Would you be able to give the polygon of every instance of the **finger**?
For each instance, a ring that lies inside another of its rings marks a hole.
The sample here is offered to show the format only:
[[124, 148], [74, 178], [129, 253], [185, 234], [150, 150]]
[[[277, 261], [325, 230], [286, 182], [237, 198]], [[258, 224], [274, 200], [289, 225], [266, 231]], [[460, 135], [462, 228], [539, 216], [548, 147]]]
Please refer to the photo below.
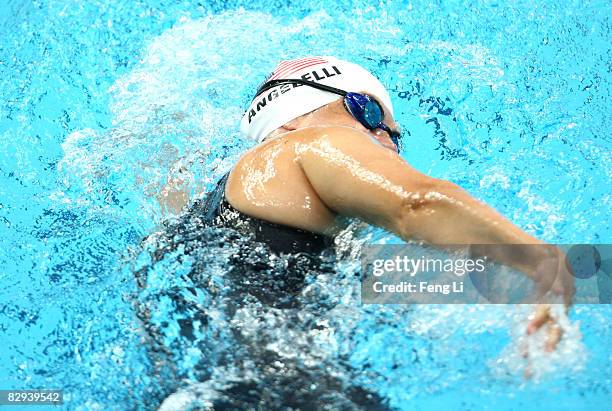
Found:
[[548, 329], [548, 337], [545, 345], [545, 349], [547, 352], [551, 352], [555, 350], [557, 346], [563, 335], [563, 331], [561, 327], [557, 324], [551, 322], [550, 326]]
[[527, 330], [527, 334], [532, 334], [543, 326], [550, 318], [550, 305], [539, 305], [535, 313], [528, 326]]

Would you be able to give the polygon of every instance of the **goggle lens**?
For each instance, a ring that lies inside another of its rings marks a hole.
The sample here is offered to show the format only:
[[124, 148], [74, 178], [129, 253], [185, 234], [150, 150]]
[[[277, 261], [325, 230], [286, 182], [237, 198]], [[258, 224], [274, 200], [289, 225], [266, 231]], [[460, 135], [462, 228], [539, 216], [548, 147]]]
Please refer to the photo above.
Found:
[[387, 132], [400, 152], [400, 133], [391, 130], [383, 121], [384, 115], [382, 107], [378, 101], [368, 95], [354, 92], [349, 92], [326, 85], [302, 79], [279, 79], [277, 80], [271, 80], [263, 84], [258, 90], [256, 95], [281, 84], [292, 84], [307, 85], [311, 87], [341, 95], [344, 97], [344, 104], [349, 113], [365, 127], [371, 130], [380, 128]]
[[366, 128], [372, 129], [377, 128], [380, 123], [381, 123], [383, 118], [383, 114], [380, 106], [375, 101], [371, 100], [366, 103], [363, 112], [363, 116], [366, 123], [368, 127]]

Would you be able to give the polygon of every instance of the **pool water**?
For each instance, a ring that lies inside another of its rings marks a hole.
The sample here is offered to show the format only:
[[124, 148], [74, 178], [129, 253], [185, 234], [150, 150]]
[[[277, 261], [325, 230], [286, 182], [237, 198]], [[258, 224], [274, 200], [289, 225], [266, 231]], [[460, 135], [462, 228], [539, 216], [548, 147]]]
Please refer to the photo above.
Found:
[[[477, 2], [401, 1], [163, 1], [1, 1], [0, 9], [0, 389], [63, 388], [66, 409], [153, 409], [163, 402], [165, 409], [180, 409], [196, 397], [211, 398], [225, 383], [248, 374], [261, 383], [249, 352], [237, 349], [230, 329], [240, 328], [253, 347], [260, 343], [280, 357], [312, 367], [314, 377], [333, 373], [341, 382], [373, 391], [391, 406], [405, 410], [477, 410], [604, 409], [612, 399], [612, 351], [610, 346], [612, 311], [609, 305], [579, 305], [564, 320], [566, 335], [555, 354], [540, 353], [531, 364], [532, 379], [523, 378], [527, 364], [520, 354], [529, 307], [468, 305], [366, 306], [359, 303], [359, 281], [354, 275], [362, 243], [398, 241], [382, 230], [350, 227], [337, 244], [342, 257], [333, 272], [309, 276], [307, 291], [299, 297], [306, 307], [300, 311], [285, 311], [254, 304], [239, 306], [233, 318], [227, 317], [228, 296], [223, 272], [232, 247], [211, 239], [198, 254], [205, 259], [202, 281], [219, 291], [196, 287], [183, 274], [199, 261], [183, 256], [181, 248], [159, 262], [151, 262], [141, 240], [178, 215], [178, 207], [164, 199], [176, 192], [192, 200], [206, 192], [252, 143], [239, 134], [238, 122], [255, 89], [279, 60], [310, 55], [334, 55], [366, 66], [389, 88], [398, 122], [406, 132], [403, 156], [420, 171], [455, 182], [488, 203], [531, 234], [553, 243], [609, 243], [612, 239], [609, 212], [611, 204], [610, 22], [612, 7], [608, 1]], [[153, 352], [139, 314], [148, 308], [161, 350]], [[133, 273], [145, 269], [148, 274], [146, 290], [139, 289]], [[189, 323], [195, 334], [187, 340], [179, 330]], [[188, 310], [176, 307], [177, 296], [190, 303]], [[331, 410], [343, 400], [331, 398]], [[220, 362], [233, 350], [232, 361]]]

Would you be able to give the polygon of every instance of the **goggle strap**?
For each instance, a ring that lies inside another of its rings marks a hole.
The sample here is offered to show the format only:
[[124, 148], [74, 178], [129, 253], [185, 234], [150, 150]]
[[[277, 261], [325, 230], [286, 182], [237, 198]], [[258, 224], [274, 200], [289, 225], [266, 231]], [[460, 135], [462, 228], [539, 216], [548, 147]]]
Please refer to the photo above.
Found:
[[[351, 108], [349, 104], [347, 104], [347, 95], [354, 94], [361, 94], [359, 93], [350, 93], [334, 87], [314, 82], [301, 79], [274, 79], [276, 80], [271, 80], [263, 84], [258, 90], [256, 94], [256, 97], [262, 93], [277, 86], [287, 84], [295, 84], [306, 85], [318, 89], [334, 93], [344, 97], [344, 105], [347, 110], [353, 117], [357, 119], [363, 124], [362, 120], [359, 120], [358, 118]], [[380, 128], [388, 133], [391, 139], [398, 148], [398, 154], [400, 151], [400, 137], [399, 133], [392, 131], [387, 125], [383, 123], [381, 118], [380, 123], [373, 128]], [[379, 107], [382, 114], [384, 112], [380, 104], [376, 99], [372, 99]], [[355, 100], [354, 104], [358, 104]]]
[[260, 88], [255, 95], [257, 96], [266, 91], [279, 85], [288, 84], [295, 84], [306, 85], [318, 89], [325, 91], [331, 92], [342, 96], [346, 96], [347, 92], [343, 90], [330, 86], [314, 82], [301, 79], [281, 79], [277, 80], [271, 80], [265, 83]]

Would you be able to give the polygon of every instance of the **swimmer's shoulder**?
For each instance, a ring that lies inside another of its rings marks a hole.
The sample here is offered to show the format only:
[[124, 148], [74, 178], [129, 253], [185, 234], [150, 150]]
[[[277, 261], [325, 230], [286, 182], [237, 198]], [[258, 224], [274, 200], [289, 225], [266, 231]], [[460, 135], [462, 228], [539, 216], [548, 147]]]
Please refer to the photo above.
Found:
[[272, 168], [276, 171], [292, 168], [301, 169], [296, 160], [302, 153], [310, 148], [335, 148], [344, 151], [363, 150], [367, 151], [374, 145], [379, 145], [373, 138], [366, 133], [351, 127], [341, 126], [314, 126], [286, 132], [261, 143], [244, 153], [235, 165], [230, 175], [230, 184], [233, 176], [237, 174], [249, 173], [257, 169], [262, 171], [266, 168]]

